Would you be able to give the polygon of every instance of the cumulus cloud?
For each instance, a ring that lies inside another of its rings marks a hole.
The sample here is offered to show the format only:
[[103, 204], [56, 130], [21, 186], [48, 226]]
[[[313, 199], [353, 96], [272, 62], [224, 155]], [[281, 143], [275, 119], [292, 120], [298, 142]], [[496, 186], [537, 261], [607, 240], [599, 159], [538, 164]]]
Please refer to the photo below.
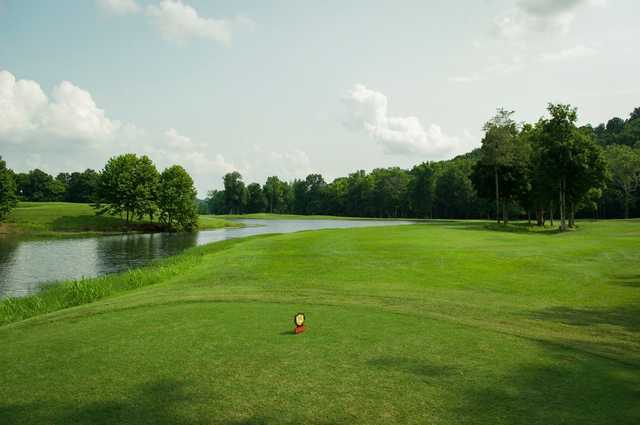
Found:
[[525, 37], [531, 34], [549, 33], [554, 34], [564, 34], [568, 33], [575, 19], [577, 11], [583, 5], [601, 6], [606, 3], [602, 0], [520, 0], [515, 7], [502, 14], [495, 19], [492, 31], [497, 37], [505, 39], [517, 39]]
[[99, 6], [104, 10], [108, 12], [113, 14], [120, 15], [132, 14], [140, 12], [141, 10], [140, 6], [133, 0], [97, 0]]
[[432, 124], [425, 128], [417, 117], [413, 116], [399, 117], [388, 116], [388, 100], [384, 94], [370, 89], [361, 84], [356, 84], [342, 99], [348, 115], [344, 125], [353, 130], [363, 130], [372, 138], [382, 145], [387, 153], [405, 155], [420, 155], [440, 157], [464, 150], [464, 140], [446, 135], [438, 125]]
[[103, 110], [97, 107], [90, 93], [78, 87], [67, 81], [62, 82], [53, 88], [51, 100], [45, 94], [37, 82], [29, 80], [17, 80], [9, 71], [0, 71], [0, 137], [14, 142], [18, 142], [31, 137], [41, 138], [52, 137], [60, 137], [76, 140], [92, 140], [108, 138], [121, 127], [121, 123], [108, 118]]
[[[89, 168], [100, 169], [109, 157], [126, 152], [148, 155], [160, 169], [175, 164], [183, 165], [192, 176], [202, 196], [209, 188], [218, 186], [222, 175], [231, 171], [248, 172], [248, 164], [236, 164], [227, 160], [221, 153], [211, 154], [207, 144], [195, 141], [172, 128], [162, 132], [146, 130], [131, 123], [126, 123], [110, 118], [106, 112], [98, 106], [90, 93], [68, 81], [64, 81], [54, 87], [49, 97], [37, 82], [31, 80], [17, 79], [11, 72], [0, 70], [0, 152], [12, 168], [22, 171], [34, 168], [41, 168], [51, 173], [80, 170]], [[288, 153], [272, 153], [255, 158], [256, 166], [266, 161], [277, 174], [281, 171], [283, 176], [290, 172], [295, 173], [308, 166], [309, 160], [305, 153], [293, 151]]]
[[[208, 39], [228, 45], [231, 40], [231, 23], [223, 19], [207, 18], [201, 17], [195, 9], [179, 0], [163, 0], [157, 6], [153, 5], [149, 5], [146, 9], [146, 13], [152, 20], [165, 39], [176, 41], [185, 41], [196, 38]], [[246, 22], [248, 18], [241, 18]]]
[[540, 60], [543, 62], [557, 62], [570, 61], [589, 57], [593, 56], [597, 54], [597, 50], [594, 48], [582, 45], [577, 45], [577, 46], [570, 48], [554, 52], [548, 52], [540, 54]]

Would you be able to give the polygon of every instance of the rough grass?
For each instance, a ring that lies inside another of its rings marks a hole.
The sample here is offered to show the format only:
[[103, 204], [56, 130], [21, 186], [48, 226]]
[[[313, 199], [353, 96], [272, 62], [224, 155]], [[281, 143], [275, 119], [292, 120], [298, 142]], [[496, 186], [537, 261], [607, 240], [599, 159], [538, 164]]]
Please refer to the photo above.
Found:
[[[640, 420], [640, 221], [584, 222], [578, 231], [560, 234], [501, 231], [471, 222], [321, 231], [257, 237], [200, 247], [137, 271], [63, 286], [56, 300], [68, 295], [79, 305], [0, 327], [0, 418], [7, 424], [84, 423], [109, 424], [301, 423], [568, 424], [637, 424]], [[293, 314], [306, 312], [308, 331], [296, 336], [291, 334]], [[29, 302], [52, 303], [44, 293]], [[113, 291], [95, 296], [108, 285]]]
[[[151, 222], [147, 220], [135, 221], [127, 228], [125, 220], [119, 217], [102, 215], [98, 217], [90, 204], [81, 204], [61, 202], [21, 202], [10, 214], [5, 225], [0, 229], [0, 233], [11, 234], [27, 237], [61, 237], [88, 236], [122, 232], [126, 230], [133, 231], [157, 231], [159, 227], [158, 223]], [[200, 229], [212, 229], [224, 227], [237, 227], [238, 223], [233, 223], [223, 219], [210, 217], [204, 217], [199, 220]]]

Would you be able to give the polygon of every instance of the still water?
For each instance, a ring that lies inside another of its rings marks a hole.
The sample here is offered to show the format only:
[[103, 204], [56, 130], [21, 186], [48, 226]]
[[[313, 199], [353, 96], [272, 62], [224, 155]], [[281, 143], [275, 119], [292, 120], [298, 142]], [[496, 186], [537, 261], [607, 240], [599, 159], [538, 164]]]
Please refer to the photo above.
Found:
[[248, 226], [243, 228], [211, 230], [177, 234], [164, 233], [146, 234], [134, 234], [77, 239], [65, 239], [38, 241], [25, 241], [6, 239], [0, 239], [0, 298], [24, 296], [36, 292], [43, 285], [56, 281], [92, 277], [121, 271], [146, 264], [153, 260], [177, 254], [190, 247], [230, 239], [269, 233], [289, 233], [298, 231], [334, 228], [344, 228], [410, 224], [410, 221], [338, 220], [263, 220], [247, 219], [238, 221]]

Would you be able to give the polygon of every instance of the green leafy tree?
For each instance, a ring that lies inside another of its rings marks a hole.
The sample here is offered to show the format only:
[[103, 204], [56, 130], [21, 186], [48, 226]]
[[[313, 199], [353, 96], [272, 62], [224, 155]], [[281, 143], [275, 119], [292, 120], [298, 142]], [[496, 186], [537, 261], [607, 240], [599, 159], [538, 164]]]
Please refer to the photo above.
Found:
[[369, 175], [363, 170], [360, 170], [351, 174], [347, 177], [346, 211], [348, 215], [355, 216], [371, 216], [374, 214], [373, 197], [373, 177]]
[[600, 149], [592, 138], [588, 135], [576, 128], [577, 110], [569, 105], [561, 104], [549, 104], [548, 108], [551, 118], [543, 120], [540, 150], [540, 166], [548, 175], [548, 180], [553, 183], [549, 189], [558, 194], [558, 209], [560, 213], [560, 230], [566, 230], [568, 226], [573, 226], [575, 206], [591, 188], [603, 187], [606, 177], [606, 167], [602, 153]]
[[68, 182], [65, 200], [69, 202], [82, 203], [86, 203], [95, 202], [97, 194], [99, 182], [99, 174], [95, 171], [91, 169], [88, 169], [81, 173], [77, 172], [71, 173]]
[[470, 166], [461, 161], [451, 161], [446, 164], [437, 181], [435, 191], [435, 209], [440, 217], [447, 218], [467, 218], [474, 216], [474, 204], [477, 200], [474, 187], [469, 177], [470, 171]]
[[266, 200], [263, 192], [261, 187], [259, 183], [252, 183], [247, 186], [247, 212], [252, 213], [256, 213], [263, 212], [266, 207]]
[[63, 200], [66, 188], [63, 182], [55, 179], [50, 175], [39, 169], [35, 169], [26, 174], [18, 174], [16, 180], [18, 193], [22, 200], [38, 202], [55, 201]]
[[285, 197], [285, 184], [276, 176], [268, 177], [263, 187], [263, 189], [267, 203], [267, 210], [271, 213], [283, 212], [287, 204]]
[[612, 145], [607, 147], [606, 151], [606, 157], [611, 174], [613, 185], [619, 190], [622, 195], [624, 208], [624, 217], [629, 219], [629, 209], [634, 200], [633, 197], [634, 192], [638, 187], [640, 183], [640, 151], [625, 145]]
[[[517, 172], [514, 168], [519, 168], [513, 163], [516, 163], [517, 149], [514, 142], [518, 134], [518, 129], [516, 123], [511, 117], [515, 112], [499, 108], [495, 116], [485, 124], [483, 128], [485, 134], [482, 140], [481, 155], [479, 166], [489, 168], [493, 175], [496, 215], [496, 221], [500, 223], [501, 199], [504, 199], [503, 204], [515, 194], [507, 192], [503, 186], [502, 198], [500, 192], [500, 183], [506, 183], [514, 178], [511, 175]], [[504, 205], [502, 209], [505, 222], [508, 218], [507, 214], [508, 208]]]
[[309, 189], [308, 182], [305, 180], [295, 179], [292, 184], [293, 200], [292, 211], [297, 214], [306, 214], [307, 210], [307, 194]]
[[15, 207], [17, 203], [16, 186], [13, 174], [6, 166], [6, 162], [0, 157], [0, 221], [4, 221], [13, 208]]
[[426, 162], [413, 167], [410, 172], [411, 178], [409, 185], [409, 190], [411, 205], [411, 209], [417, 217], [423, 217], [432, 218], [433, 214], [433, 209], [435, 194], [435, 183], [437, 178], [436, 169], [432, 163]]
[[408, 173], [398, 167], [393, 167], [384, 169], [374, 169], [371, 174], [373, 181], [373, 197], [374, 205], [377, 215], [383, 217], [399, 217], [404, 215], [407, 206], [409, 179]]
[[197, 220], [196, 191], [193, 181], [191, 177], [184, 168], [178, 165], [174, 165], [166, 169], [160, 174], [158, 190], [158, 202], [160, 221], [171, 230], [176, 231], [194, 231], [197, 227]]
[[158, 186], [158, 175], [154, 165], [148, 157], [144, 156], [139, 158], [134, 154], [125, 154], [111, 158], [101, 172], [98, 191], [98, 202], [96, 206], [99, 215], [106, 213], [124, 215], [128, 225], [136, 217], [141, 217], [146, 214], [151, 214], [156, 207], [156, 202]]
[[305, 180], [307, 188], [306, 199], [306, 214], [319, 214], [323, 213], [325, 192], [327, 185], [321, 174], [309, 174]]
[[206, 200], [208, 207], [208, 212], [211, 214], [225, 214], [226, 212], [225, 201], [225, 197], [224, 190], [213, 190], [208, 192]]
[[225, 203], [228, 212], [232, 214], [239, 214], [243, 212], [247, 202], [247, 191], [241, 175], [239, 172], [236, 171], [225, 174], [223, 178], [224, 185]]

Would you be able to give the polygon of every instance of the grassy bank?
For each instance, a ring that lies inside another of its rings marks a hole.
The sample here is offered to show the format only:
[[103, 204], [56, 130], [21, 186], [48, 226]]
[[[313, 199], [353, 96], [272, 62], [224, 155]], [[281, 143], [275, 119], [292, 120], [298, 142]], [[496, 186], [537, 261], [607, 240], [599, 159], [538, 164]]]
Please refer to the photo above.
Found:
[[[183, 254], [137, 271], [61, 286], [56, 297], [47, 292], [20, 302], [46, 305], [73, 300], [78, 306], [0, 326], [0, 416], [6, 424], [72, 423], [191, 424], [331, 423], [544, 424], [636, 424], [640, 419], [640, 248], [640, 221], [611, 221], [583, 224], [578, 231], [563, 234], [502, 232], [471, 222], [321, 231], [256, 237], [195, 248]], [[298, 310], [307, 313], [308, 332], [292, 336], [292, 317]], [[0, 318], [10, 321], [18, 303], [4, 301]]]
[[[25, 237], [62, 237], [87, 236], [122, 232], [126, 230], [133, 231], [158, 231], [158, 224], [147, 220], [135, 221], [127, 227], [125, 220], [119, 217], [111, 216], [95, 216], [95, 210], [88, 204], [80, 204], [61, 202], [21, 202], [11, 213], [0, 229], [0, 234], [10, 234]], [[201, 229], [212, 229], [239, 225], [220, 218], [204, 216], [199, 219], [199, 225]]]

